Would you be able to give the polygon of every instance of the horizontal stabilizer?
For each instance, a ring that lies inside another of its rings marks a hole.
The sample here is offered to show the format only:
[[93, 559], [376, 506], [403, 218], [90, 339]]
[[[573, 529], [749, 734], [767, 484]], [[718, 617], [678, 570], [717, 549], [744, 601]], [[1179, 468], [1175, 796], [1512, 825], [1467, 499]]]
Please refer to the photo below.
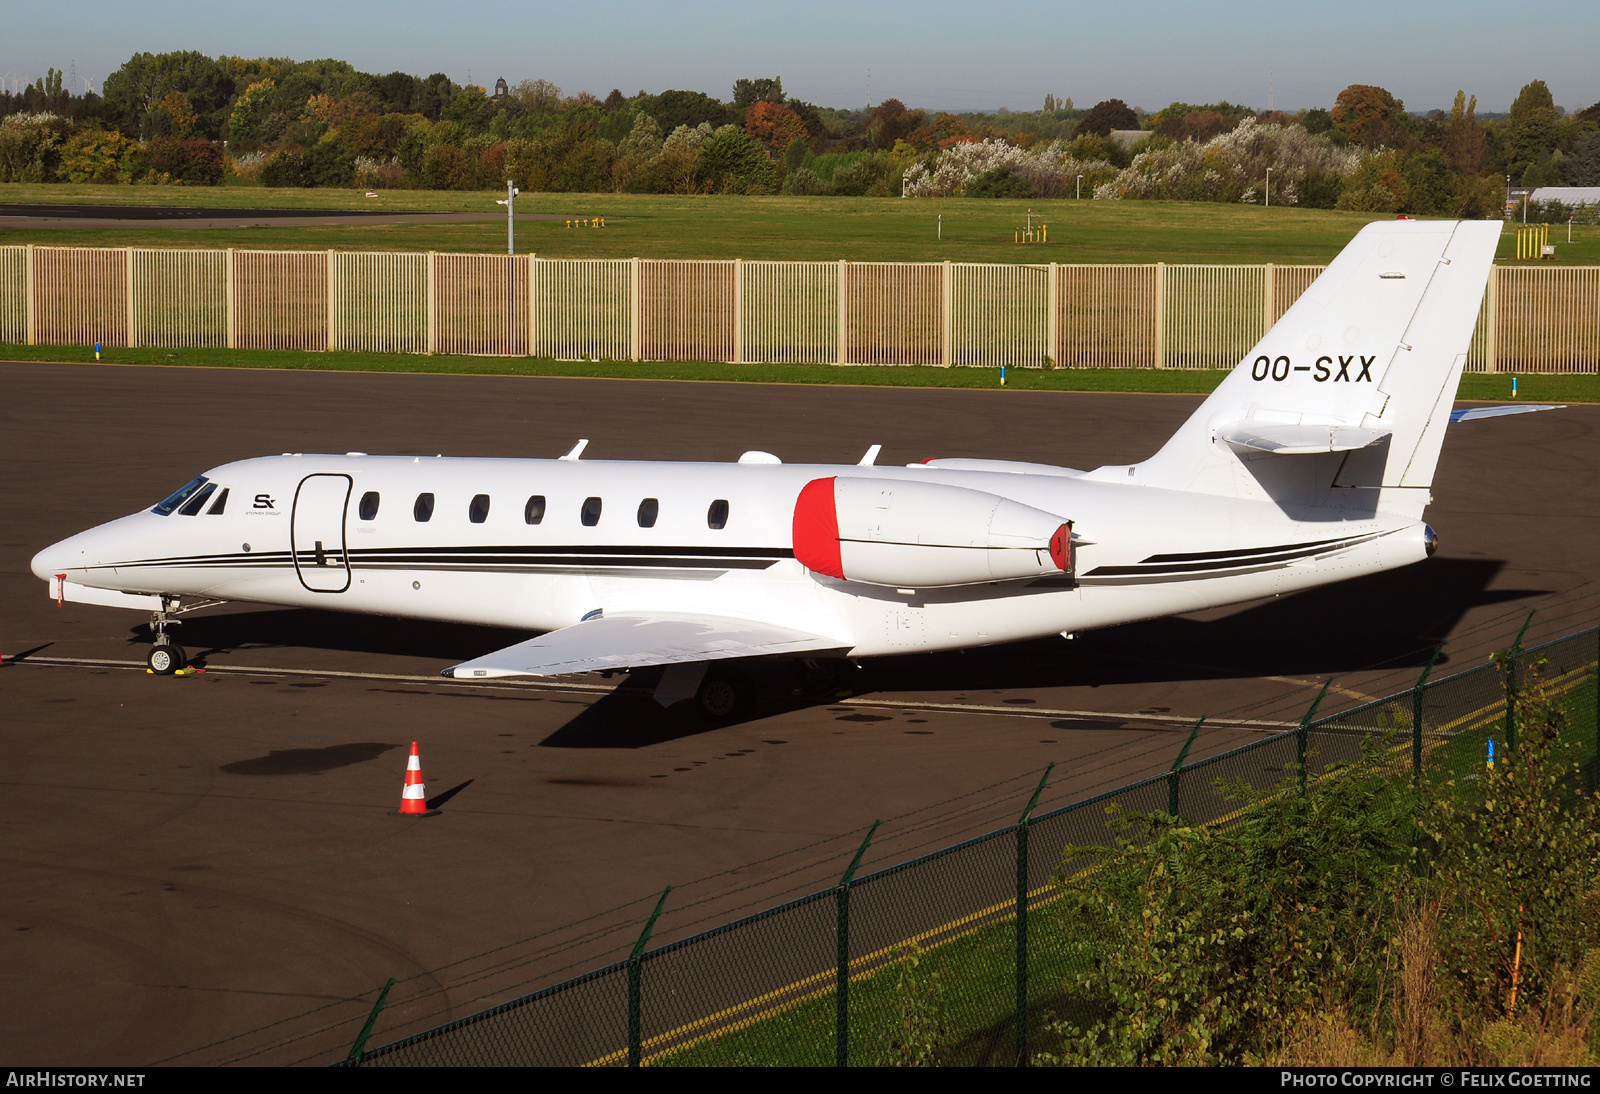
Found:
[[767, 623], [706, 615], [651, 613], [625, 613], [598, 617], [562, 628], [444, 670], [442, 675], [460, 679], [517, 676], [550, 676], [587, 671], [610, 670], [736, 658], [844, 652], [853, 644]]
[[1566, 405], [1536, 404], [1506, 405], [1455, 409], [1451, 412], [1449, 420], [1453, 424], [1460, 422], [1518, 414], [1558, 409], [1564, 409]]
[[1355, 426], [1327, 425], [1288, 425], [1246, 421], [1217, 427], [1216, 436], [1234, 448], [1276, 454], [1314, 454], [1353, 451], [1371, 446], [1389, 435], [1389, 431]]

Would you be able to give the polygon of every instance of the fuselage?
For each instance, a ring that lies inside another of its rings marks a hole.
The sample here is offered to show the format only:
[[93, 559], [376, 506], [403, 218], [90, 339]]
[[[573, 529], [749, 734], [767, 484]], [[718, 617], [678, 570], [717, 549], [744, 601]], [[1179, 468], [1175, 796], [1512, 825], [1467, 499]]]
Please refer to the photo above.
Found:
[[[678, 463], [295, 454], [234, 462], [206, 471], [204, 484], [165, 513], [146, 509], [55, 544], [33, 560], [34, 573], [98, 589], [294, 606], [540, 630], [565, 628], [598, 611], [689, 612], [771, 621], [836, 639], [856, 657], [983, 645], [1084, 630], [1285, 593], [1419, 561], [1429, 552], [1426, 526], [1414, 518], [1332, 509], [1289, 510], [1269, 502], [1153, 488], [1057, 469], [967, 462], [965, 467]], [[808, 483], [831, 476], [936, 483], [999, 496], [1070, 521], [1078, 544], [1072, 573], [929, 588], [844, 581], [806, 568], [795, 556], [795, 502]]]

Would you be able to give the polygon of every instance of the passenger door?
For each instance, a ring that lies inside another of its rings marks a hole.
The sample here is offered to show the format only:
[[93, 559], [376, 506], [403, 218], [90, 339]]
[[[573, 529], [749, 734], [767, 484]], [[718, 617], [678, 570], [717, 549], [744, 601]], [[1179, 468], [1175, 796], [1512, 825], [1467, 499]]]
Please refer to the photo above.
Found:
[[350, 585], [350, 573], [345, 540], [345, 525], [352, 480], [350, 476], [339, 474], [313, 474], [303, 479], [296, 492], [291, 524], [291, 548], [297, 573], [303, 586], [312, 591], [337, 593], [345, 591]]

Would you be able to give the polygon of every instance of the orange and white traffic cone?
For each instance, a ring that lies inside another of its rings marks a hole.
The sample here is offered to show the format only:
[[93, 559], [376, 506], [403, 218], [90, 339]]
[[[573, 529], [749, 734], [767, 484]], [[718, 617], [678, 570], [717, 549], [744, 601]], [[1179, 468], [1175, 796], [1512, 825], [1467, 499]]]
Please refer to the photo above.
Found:
[[424, 782], [420, 767], [420, 759], [417, 742], [412, 742], [399, 809], [390, 815], [411, 816], [437, 816], [440, 810], [430, 810], [427, 805]]

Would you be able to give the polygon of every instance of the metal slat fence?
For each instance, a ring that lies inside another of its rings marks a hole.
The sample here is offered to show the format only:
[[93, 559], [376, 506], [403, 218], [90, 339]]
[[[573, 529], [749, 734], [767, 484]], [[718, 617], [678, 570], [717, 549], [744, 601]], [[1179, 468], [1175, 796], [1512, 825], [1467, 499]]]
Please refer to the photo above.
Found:
[[[1239, 786], [1257, 795], [1306, 795], [1334, 771], [1357, 764], [1381, 778], [1440, 784], [1482, 768], [1489, 738], [1515, 747], [1506, 691], [1523, 686], [1535, 665], [1547, 688], [1565, 704], [1584, 789], [1600, 785], [1599, 627], [1524, 651], [1513, 649], [1510, 681], [1492, 663], [1430, 680], [1429, 670], [1405, 691], [1302, 725], [1191, 764], [1179, 760], [1171, 771], [1034, 817], [1026, 808], [1017, 824], [860, 878], [847, 871], [839, 885], [650, 951], [647, 927], [633, 958], [363, 1053], [356, 1062], [372, 1066], [511, 1064], [802, 1065], [904, 1063], [920, 1037], [936, 1040], [937, 1063], [1016, 1064], [1036, 1048], [1038, 1026], [1072, 1007], [1071, 979], [1092, 968], [1102, 941], [1064, 914], [1060, 893], [1097, 866], [1097, 856], [1083, 849], [1109, 847], [1129, 834], [1114, 819], [1125, 813], [1171, 813], [1195, 823], [1227, 827], [1249, 808]], [[912, 961], [938, 960], [939, 976], [912, 975]]]
[[[1324, 267], [1263, 265], [1105, 265], [549, 259], [480, 254], [0, 247], [0, 343], [231, 348], [549, 356], [555, 358], [961, 366], [1224, 368], [1233, 367], [1300, 296]], [[1466, 364], [1469, 372], [1600, 372], [1600, 267], [1501, 267], [1493, 270]]]

